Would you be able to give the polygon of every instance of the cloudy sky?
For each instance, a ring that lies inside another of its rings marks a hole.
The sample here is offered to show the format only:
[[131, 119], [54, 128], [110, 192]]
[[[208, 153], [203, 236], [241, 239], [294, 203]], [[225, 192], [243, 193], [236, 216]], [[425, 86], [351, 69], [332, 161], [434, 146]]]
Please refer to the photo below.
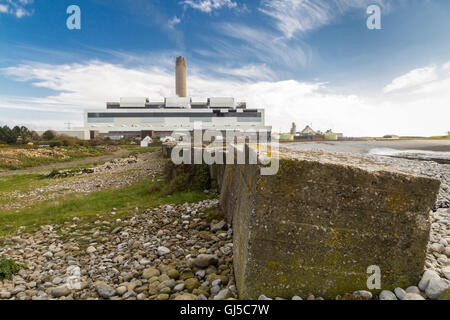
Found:
[[[106, 101], [117, 101], [122, 96], [145, 96], [155, 100], [174, 95], [174, 60], [179, 55], [186, 56], [188, 64], [188, 92], [192, 97], [231, 96], [248, 102], [249, 106], [266, 108], [266, 123], [273, 125], [274, 131], [287, 131], [294, 120], [299, 128], [311, 123], [314, 128], [324, 130], [332, 128], [349, 136], [379, 136], [387, 134], [414, 135], [443, 135], [450, 127], [450, 0], [129, 0], [0, 0], [0, 125], [26, 125], [35, 129], [64, 128], [67, 121], [81, 127], [84, 108], [103, 109]], [[366, 27], [367, 7], [376, 3], [382, 10], [382, 30], [370, 30]], [[66, 27], [67, 7], [76, 3], [81, 9], [81, 30], [70, 30]]]

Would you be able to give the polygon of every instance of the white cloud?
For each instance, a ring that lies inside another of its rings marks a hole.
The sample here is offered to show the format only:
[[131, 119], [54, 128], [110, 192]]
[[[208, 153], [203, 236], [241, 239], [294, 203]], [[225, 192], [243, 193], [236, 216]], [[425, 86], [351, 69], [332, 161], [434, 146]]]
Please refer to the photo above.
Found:
[[28, 8], [32, 3], [33, 5], [34, 0], [0, 0], [0, 13], [10, 14], [15, 16], [20, 19], [21, 18], [25, 16], [29, 16], [33, 14], [34, 12], [33, 10]]
[[185, 0], [180, 3], [184, 5], [201, 11], [206, 13], [210, 13], [215, 10], [218, 10], [223, 8], [227, 8], [231, 9], [238, 8], [238, 4], [234, 1], [230, 0]]
[[385, 93], [389, 93], [395, 91], [403, 89], [407, 89], [425, 84], [435, 80], [438, 78], [436, 66], [431, 66], [429, 67], [416, 69], [411, 71], [406, 74], [394, 79], [390, 84], [386, 86], [383, 90]]
[[[222, 96], [234, 96], [239, 101], [247, 101], [249, 107], [266, 108], [266, 122], [274, 127], [275, 131], [288, 129], [294, 120], [299, 127], [312, 123], [315, 129], [325, 130], [331, 128], [350, 136], [381, 136], [389, 133], [404, 135], [441, 135], [449, 129], [450, 74], [436, 81], [424, 84], [420, 88], [424, 90], [421, 94], [401, 95], [383, 95], [377, 99], [367, 96], [339, 94], [328, 84], [313, 82], [301, 82], [293, 80], [281, 81], [272, 80], [263, 71], [265, 66], [252, 65], [228, 70], [218, 68], [219, 72], [226, 73], [232, 77], [222, 77], [215, 73], [198, 72], [202, 66], [189, 66], [190, 74], [188, 80], [188, 94], [197, 97]], [[116, 101], [122, 96], [146, 96], [153, 100], [161, 100], [162, 97], [174, 95], [174, 78], [172, 66], [159, 66], [156, 62], [141, 68], [131, 68], [97, 61], [80, 64], [52, 65], [48, 64], [26, 64], [0, 70], [7, 76], [17, 80], [30, 82], [35, 86], [56, 90], [57, 94], [41, 98], [22, 98], [0, 97], [0, 107], [3, 115], [23, 109], [23, 122], [28, 123], [30, 119], [29, 112], [42, 109], [42, 121], [38, 121], [40, 127], [53, 126], [55, 119], [47, 120], [47, 115], [58, 111], [61, 127], [74, 114], [80, 114], [76, 121], [81, 121], [83, 108], [104, 109], [106, 101]], [[251, 82], [248, 77], [241, 77], [248, 71], [252, 76]]]
[[170, 28], [174, 28], [175, 26], [176, 25], [180, 23], [181, 21], [181, 19], [176, 16], [173, 17], [173, 18], [168, 21], [169, 26]]
[[259, 11], [269, 16], [275, 20], [276, 27], [288, 38], [292, 38], [296, 32], [303, 33], [329, 24], [336, 20], [336, 18], [351, 9], [358, 8], [367, 8], [368, 5], [375, 4], [381, 5], [386, 8], [384, 0], [262, 0]]

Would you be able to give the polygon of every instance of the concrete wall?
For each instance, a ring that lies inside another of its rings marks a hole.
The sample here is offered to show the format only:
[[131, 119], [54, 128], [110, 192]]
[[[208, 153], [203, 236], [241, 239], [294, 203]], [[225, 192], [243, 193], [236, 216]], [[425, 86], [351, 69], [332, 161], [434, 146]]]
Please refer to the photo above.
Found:
[[[322, 152], [302, 152], [282, 148], [279, 155], [280, 167], [278, 174], [273, 176], [261, 176], [259, 165], [212, 165], [211, 174], [221, 193], [221, 204], [228, 222], [233, 224], [233, 240], [234, 270], [240, 299], [256, 299], [262, 294], [273, 297], [290, 298], [295, 295], [305, 296], [311, 294], [333, 299], [339, 295], [367, 288], [367, 267], [374, 265], [379, 266], [382, 273], [382, 289], [392, 290], [397, 287], [407, 287], [418, 283], [424, 268], [425, 254], [430, 232], [429, 212], [435, 203], [440, 184], [438, 180], [397, 171], [391, 168], [353, 156], [339, 156]], [[173, 143], [163, 147], [164, 154], [169, 157]]]
[[275, 176], [261, 176], [257, 165], [231, 165], [224, 168], [222, 176], [221, 203], [229, 221], [233, 223], [234, 241], [234, 267], [240, 299], [256, 299], [260, 295], [289, 298], [295, 295], [315, 294], [328, 298], [366, 288], [367, 268], [372, 265], [380, 266], [382, 273], [382, 289], [393, 289], [417, 284], [423, 271], [426, 247], [430, 233], [429, 212], [436, 202], [440, 181], [402, 173], [353, 157], [338, 157], [322, 153], [285, 153], [281, 154], [280, 172]]

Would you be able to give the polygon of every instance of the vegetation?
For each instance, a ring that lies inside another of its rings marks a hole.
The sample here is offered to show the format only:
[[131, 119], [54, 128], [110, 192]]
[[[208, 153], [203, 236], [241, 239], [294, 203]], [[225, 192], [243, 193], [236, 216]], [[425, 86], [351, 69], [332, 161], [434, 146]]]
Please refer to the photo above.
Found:
[[6, 257], [1, 257], [0, 260], [0, 280], [7, 279], [11, 279], [12, 275], [16, 274], [23, 266], [22, 266], [18, 264], [13, 260], [5, 258]]
[[0, 169], [6, 169], [15, 170], [51, 164], [52, 163], [73, 161], [89, 157], [99, 156], [109, 154], [109, 151], [101, 147], [96, 147], [73, 146], [69, 147], [51, 147], [37, 148], [33, 147], [27, 148], [10, 147], [4, 148], [0, 148]]
[[[34, 203], [32, 208], [26, 208], [18, 210], [15, 209], [0, 211], [0, 235], [4, 235], [12, 233], [20, 227], [24, 225], [26, 231], [36, 231], [41, 225], [52, 224], [61, 224], [76, 217], [89, 222], [97, 220], [97, 214], [107, 213], [111, 212], [112, 208], [116, 208], [117, 213], [114, 218], [135, 214], [135, 207], [146, 208], [157, 206], [164, 204], [177, 204], [189, 202], [197, 202], [208, 198], [203, 192], [197, 191], [175, 192], [170, 195], [166, 195], [164, 191], [167, 187], [167, 183], [158, 181], [163, 179], [156, 179], [146, 178], [132, 185], [116, 189], [94, 192], [87, 195], [71, 194], [55, 199]], [[155, 186], [158, 185], [161, 187], [155, 188], [149, 192], [149, 186]]]
[[211, 188], [211, 182], [209, 170], [209, 166], [205, 164], [201, 165], [176, 165], [170, 161], [166, 163], [165, 171], [165, 179], [168, 185], [163, 192], [168, 195], [176, 192], [187, 191], [201, 191], [206, 190]]
[[36, 137], [36, 133], [31, 131], [27, 128], [23, 126], [22, 127], [16, 126], [12, 129], [7, 126], [2, 126], [4, 127], [0, 127], [0, 144], [13, 144], [20, 143], [28, 141], [31, 141], [33, 137]]

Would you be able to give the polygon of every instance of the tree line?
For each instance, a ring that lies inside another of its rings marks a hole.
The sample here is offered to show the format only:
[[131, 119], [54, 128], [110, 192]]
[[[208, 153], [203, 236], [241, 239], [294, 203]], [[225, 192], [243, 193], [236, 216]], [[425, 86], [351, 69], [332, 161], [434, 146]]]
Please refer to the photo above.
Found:
[[6, 126], [0, 127], [0, 144], [19, 144], [42, 140], [51, 140], [55, 138], [55, 134], [53, 131], [49, 130], [43, 133], [42, 137], [35, 131], [30, 130], [24, 126], [16, 126], [12, 128]]

